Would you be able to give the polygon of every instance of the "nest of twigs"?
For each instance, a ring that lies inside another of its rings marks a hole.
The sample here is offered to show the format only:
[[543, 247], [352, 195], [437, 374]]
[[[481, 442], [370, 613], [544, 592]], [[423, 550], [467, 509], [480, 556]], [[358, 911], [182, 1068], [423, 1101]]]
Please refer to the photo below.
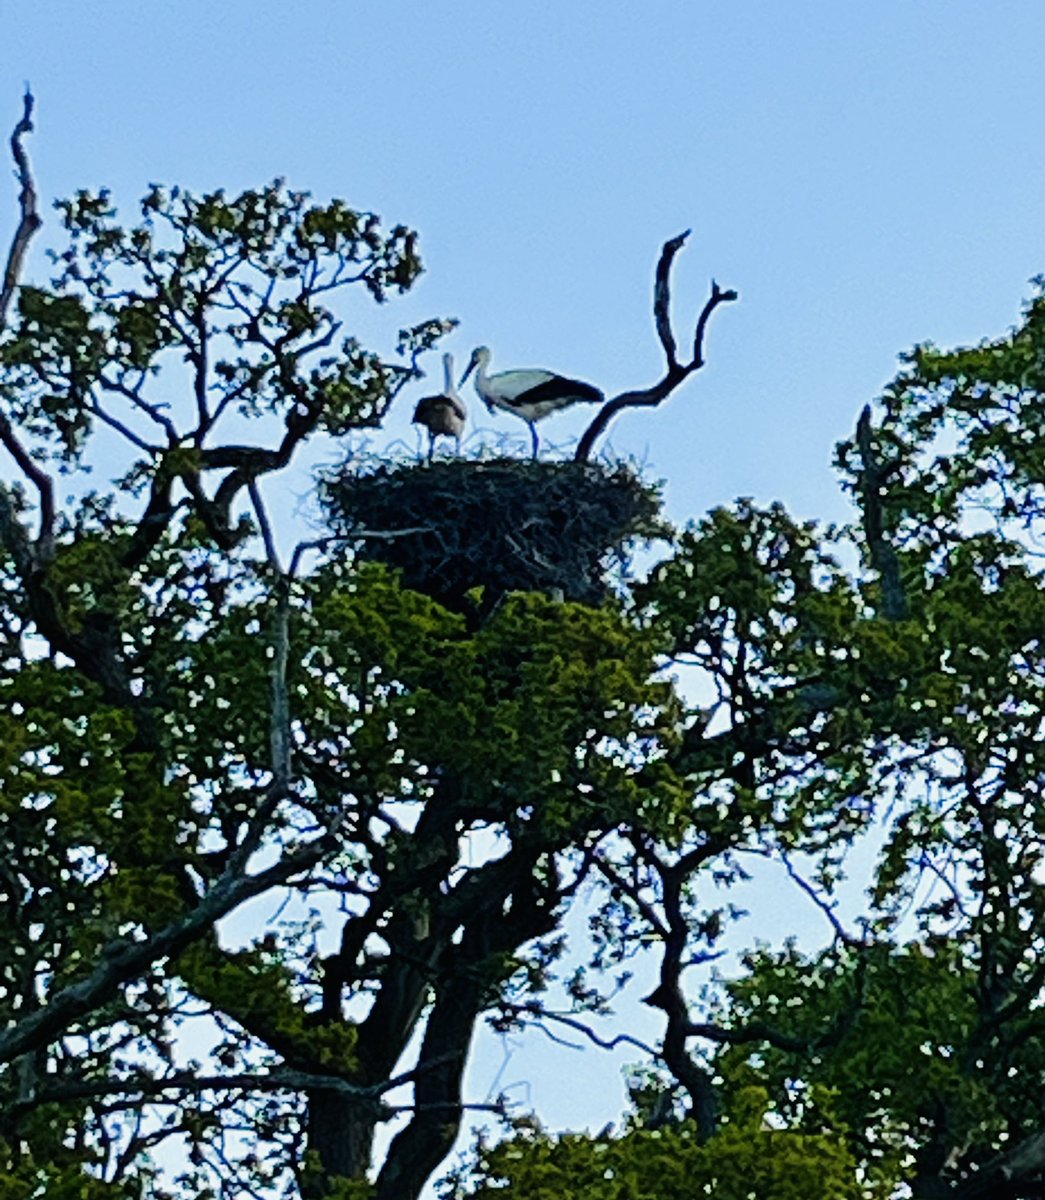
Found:
[[631, 544], [663, 535], [658, 494], [625, 465], [608, 466], [589, 462], [537, 462], [506, 458], [481, 461], [458, 459], [421, 463], [383, 464], [363, 472], [343, 469], [329, 473], [321, 485], [321, 498], [332, 528], [361, 559], [381, 561], [401, 570], [404, 584], [458, 610], [473, 604], [468, 594], [481, 587], [484, 609], [509, 590], [560, 592], [565, 599], [597, 605], [607, 594], [610, 571], [625, 566]]

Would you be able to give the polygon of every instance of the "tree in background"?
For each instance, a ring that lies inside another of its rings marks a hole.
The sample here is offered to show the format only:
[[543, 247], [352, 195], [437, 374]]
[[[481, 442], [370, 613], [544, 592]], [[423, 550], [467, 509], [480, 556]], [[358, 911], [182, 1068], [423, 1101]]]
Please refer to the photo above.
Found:
[[[233, 198], [150, 188], [136, 224], [119, 225], [106, 195], [82, 193], [58, 207], [67, 237], [49, 286], [21, 283], [23, 259], [39, 218], [24, 142], [30, 100], [12, 142], [23, 193], [0, 305], [0, 439], [18, 476], [0, 489], [2, 604], [0, 791], [2, 978], [0, 1196], [414, 1198], [448, 1154], [470, 1106], [461, 1078], [478, 1021], [600, 1034], [635, 954], [659, 954], [659, 984], [645, 1000], [664, 1016], [629, 1126], [619, 1137], [557, 1139], [530, 1125], [482, 1155], [452, 1188], [526, 1196], [887, 1196], [903, 1181], [919, 1196], [1041, 1195], [1040, 926], [1042, 597], [1032, 558], [1042, 513], [1039, 302], [1012, 340], [952, 357], [924, 349], [839, 457], [860, 511], [861, 569], [841, 568], [842, 536], [741, 501], [674, 535], [658, 515], [656, 495], [629, 471], [589, 461], [594, 439], [622, 406], [657, 403], [701, 365], [708, 317], [733, 294], [714, 287], [682, 364], [668, 317], [668, 279], [681, 238], [666, 242], [657, 270], [654, 317], [666, 364], [661, 382], [607, 402], [570, 462], [348, 463], [321, 482], [325, 531], [281, 558], [271, 482], [308, 440], [375, 427], [451, 323], [437, 319], [400, 332], [394, 361], [343, 335], [334, 295], [355, 286], [379, 302], [410, 287], [420, 270], [414, 234], [336, 202], [322, 207], [278, 184]], [[800, 903], [820, 904], [836, 937], [824, 953], [755, 949], [740, 976], [694, 994], [686, 971], [716, 958], [740, 915], [732, 894], [752, 857], [782, 862]], [[866, 917], [849, 928], [831, 896], [852, 847], [886, 832]], [[606, 563], [652, 535], [670, 538], [670, 555], [640, 583], [607, 585]], [[564, 915], [582, 898], [591, 906], [591, 962], [581, 967], [563, 932]], [[80, 471], [123, 459], [113, 486], [85, 493]], [[685, 699], [671, 678], [673, 663], [695, 670], [703, 703]], [[395, 1116], [397, 1133], [375, 1162], [375, 1131]], [[56, 473], [80, 488], [59, 504]]]

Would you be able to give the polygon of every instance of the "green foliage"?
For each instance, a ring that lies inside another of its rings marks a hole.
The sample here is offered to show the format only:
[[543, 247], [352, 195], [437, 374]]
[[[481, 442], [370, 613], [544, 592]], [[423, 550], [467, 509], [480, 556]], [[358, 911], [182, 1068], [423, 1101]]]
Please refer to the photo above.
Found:
[[832, 1200], [859, 1200], [855, 1163], [846, 1146], [844, 1129], [826, 1121], [819, 1129], [789, 1130], [774, 1128], [766, 1120], [767, 1095], [756, 1087], [737, 1095], [734, 1115], [709, 1142], [701, 1143], [692, 1125], [674, 1125], [652, 1130], [636, 1129], [615, 1138], [580, 1135], [549, 1136], [538, 1128], [530, 1128], [479, 1154], [479, 1167], [486, 1181], [474, 1189], [458, 1187], [454, 1198], [472, 1197], [483, 1200], [506, 1194], [514, 1200], [541, 1200], [564, 1195], [574, 1200], [690, 1200], [707, 1195], [719, 1200], [804, 1200], [811, 1196]]
[[298, 1053], [319, 1068], [350, 1075], [354, 1069], [357, 1032], [354, 1026], [342, 1024], [316, 1028], [294, 992], [292, 974], [283, 963], [259, 947], [234, 953], [222, 951], [205, 943], [198, 943], [178, 959], [178, 972], [194, 994], [233, 1018], [247, 1029], [264, 1031], [277, 1046], [294, 1046]]
[[[0, 1200], [136, 1200], [140, 1193], [138, 1183], [110, 1183], [86, 1173], [81, 1165], [61, 1167], [53, 1163], [37, 1166], [31, 1158], [24, 1158], [16, 1164], [12, 1162], [2, 1142], [0, 1144]], [[2, 1165], [4, 1158], [8, 1160], [6, 1167]]]
[[292, 432], [318, 427], [333, 433], [377, 425], [400, 386], [419, 375], [417, 360], [454, 323], [436, 320], [399, 332], [399, 351], [410, 359], [406, 364], [389, 363], [348, 335], [331, 352], [343, 323], [319, 298], [350, 283], [362, 284], [379, 303], [410, 288], [422, 270], [414, 233], [400, 224], [385, 232], [377, 216], [355, 211], [339, 200], [320, 206], [278, 181], [230, 199], [221, 191], [200, 196], [175, 188], [152, 187], [142, 200], [139, 224], [120, 225], [107, 192], [82, 192], [57, 206], [69, 238], [67, 248], [52, 255], [57, 272], [50, 288], [24, 287], [20, 292], [18, 324], [0, 348], [0, 403], [30, 434], [53, 442], [61, 456], [74, 462], [82, 453], [87, 435], [97, 420], [124, 431], [145, 418], [175, 449], [174, 424], [163, 404], [148, 397], [152, 379], [182, 359], [197, 375], [196, 398], [201, 436], [229, 409], [245, 415], [280, 413]]
[[[81, 193], [58, 207], [67, 237], [50, 284], [22, 287], [15, 322], [0, 335], [0, 435], [23, 477], [0, 493], [0, 1039], [24, 1037], [0, 1069], [0, 1196], [115, 1198], [148, 1193], [155, 1144], [185, 1146], [189, 1160], [169, 1196], [301, 1194], [309, 1200], [416, 1194], [456, 1135], [462, 1068], [475, 1025], [610, 1020], [632, 956], [653, 955], [660, 978], [645, 1002], [664, 1017], [655, 1080], [619, 1137], [553, 1136], [528, 1125], [482, 1153], [462, 1195], [641, 1199], [938, 1196], [965, 1184], [983, 1196], [1007, 1170], [1007, 1200], [1033, 1197], [1043, 1169], [1010, 1157], [1041, 1133], [1045, 708], [1041, 374], [1045, 300], [1036, 296], [1013, 336], [953, 355], [922, 346], [839, 457], [860, 521], [839, 532], [742, 499], [672, 536], [657, 514], [657, 493], [626, 467], [488, 461], [340, 470], [322, 485], [336, 531], [280, 559], [270, 480], [309, 438], [375, 427], [453, 322], [434, 320], [392, 334], [387, 358], [346, 331], [334, 294], [358, 284], [379, 304], [409, 289], [422, 269], [413, 232], [337, 201], [322, 206], [278, 183], [233, 197], [151, 187], [133, 224], [120, 224], [106, 193]], [[775, 862], [830, 921], [835, 942], [819, 951], [758, 947], [731, 977], [694, 972], [745, 938], [742, 889], [751, 860]], [[389, 1081], [417, 1045], [416, 1103], [375, 1184], [366, 1175]], [[864, 906], [848, 925], [837, 896], [855, 848], [874, 858]], [[639, 537], [671, 541], [643, 581], [606, 577]], [[57, 504], [50, 466], [66, 473], [104, 464], [116, 482]], [[584, 904], [591, 952], [583, 961], [565, 914]], [[204, 1023], [211, 1040], [186, 1064], [183, 1033]], [[255, 895], [247, 933], [222, 922]]]

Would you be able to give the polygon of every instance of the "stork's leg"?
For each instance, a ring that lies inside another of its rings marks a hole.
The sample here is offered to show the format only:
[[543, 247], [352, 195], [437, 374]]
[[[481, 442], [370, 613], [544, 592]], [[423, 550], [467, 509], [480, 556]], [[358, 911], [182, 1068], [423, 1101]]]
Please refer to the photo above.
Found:
[[436, 435], [433, 431], [429, 430], [429, 441], [427, 461], [431, 462], [434, 456], [435, 439]]
[[538, 437], [535, 422], [532, 421], [528, 422], [530, 429], [532, 441], [532, 457], [535, 461], [538, 456]]

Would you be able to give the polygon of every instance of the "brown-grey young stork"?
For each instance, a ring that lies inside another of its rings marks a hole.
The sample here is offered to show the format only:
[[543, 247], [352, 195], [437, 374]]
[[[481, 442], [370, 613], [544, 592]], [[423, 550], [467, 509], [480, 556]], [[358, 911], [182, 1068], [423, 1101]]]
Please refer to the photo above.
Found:
[[466, 406], [456, 389], [453, 377], [453, 356], [446, 352], [443, 356], [444, 376], [444, 388], [442, 393], [424, 397], [418, 401], [412, 422], [427, 427], [429, 436], [428, 459], [433, 457], [436, 437], [442, 435], [454, 437], [459, 451], [461, 434], [464, 428], [467, 416]]
[[476, 368], [475, 389], [491, 413], [496, 407], [521, 417], [530, 427], [534, 459], [538, 451], [538, 439], [535, 422], [548, 414], [577, 402], [601, 403], [605, 398], [603, 393], [594, 386], [541, 369], [524, 369], [488, 374], [491, 352], [486, 346], [480, 346], [473, 351], [469, 364], [460, 381], [461, 387]]

